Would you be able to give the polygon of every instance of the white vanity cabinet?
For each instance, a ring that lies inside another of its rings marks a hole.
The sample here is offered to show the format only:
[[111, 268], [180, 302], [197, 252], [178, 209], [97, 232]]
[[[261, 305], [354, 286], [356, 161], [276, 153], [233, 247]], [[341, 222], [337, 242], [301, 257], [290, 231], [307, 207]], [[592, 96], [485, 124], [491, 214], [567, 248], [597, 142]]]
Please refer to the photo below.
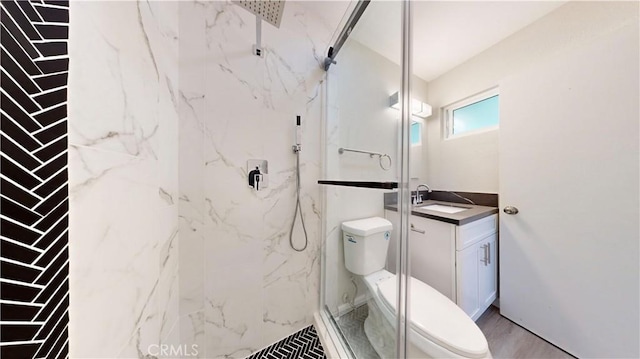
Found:
[[[460, 226], [445, 222], [413, 215], [410, 219], [411, 230], [409, 240], [411, 275], [428, 284], [455, 302], [475, 321], [497, 297], [497, 215], [494, 214]], [[397, 237], [397, 231], [393, 230], [391, 239], [387, 267], [391, 271], [395, 272], [395, 248]], [[397, 211], [385, 210], [385, 216], [395, 224], [399, 223]]]

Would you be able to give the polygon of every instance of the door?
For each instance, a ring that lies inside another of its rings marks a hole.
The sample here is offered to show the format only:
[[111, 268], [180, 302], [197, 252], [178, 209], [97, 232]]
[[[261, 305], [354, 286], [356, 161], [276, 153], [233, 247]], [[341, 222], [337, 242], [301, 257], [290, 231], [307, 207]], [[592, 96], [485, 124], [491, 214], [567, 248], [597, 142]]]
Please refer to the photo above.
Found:
[[503, 315], [577, 357], [639, 357], [640, 338], [639, 319], [639, 162], [639, 55], [638, 23], [612, 30], [581, 46], [559, 52], [551, 58], [538, 61], [526, 70], [500, 84], [501, 108], [500, 141], [500, 210], [508, 205], [518, 208], [518, 214], [500, 213], [500, 271], [501, 311]]

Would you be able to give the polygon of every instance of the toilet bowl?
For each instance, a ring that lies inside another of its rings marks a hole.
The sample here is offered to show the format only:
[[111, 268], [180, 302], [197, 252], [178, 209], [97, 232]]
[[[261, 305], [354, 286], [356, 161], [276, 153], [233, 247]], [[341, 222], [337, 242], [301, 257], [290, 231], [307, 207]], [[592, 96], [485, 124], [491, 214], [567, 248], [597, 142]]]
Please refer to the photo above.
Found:
[[[396, 330], [397, 296], [396, 276], [384, 269], [392, 225], [387, 219], [375, 217], [342, 223], [345, 263], [346, 268], [353, 273], [362, 276], [370, 293], [368, 301], [369, 314], [365, 321], [364, 329], [369, 342], [382, 359], [394, 358], [396, 354]], [[408, 334], [407, 358], [492, 358], [486, 338], [470, 317], [451, 300], [428, 285], [412, 277], [409, 286], [409, 310], [410, 330]]]
[[[409, 307], [410, 330], [408, 334], [409, 342], [407, 358], [492, 358], [485, 336], [463, 310], [441, 293], [415, 278], [411, 278]], [[371, 344], [381, 358], [395, 358], [396, 320], [397, 304], [396, 295], [396, 276], [385, 270], [381, 270], [363, 277], [370, 294], [368, 302], [369, 315], [365, 321], [365, 333]]]

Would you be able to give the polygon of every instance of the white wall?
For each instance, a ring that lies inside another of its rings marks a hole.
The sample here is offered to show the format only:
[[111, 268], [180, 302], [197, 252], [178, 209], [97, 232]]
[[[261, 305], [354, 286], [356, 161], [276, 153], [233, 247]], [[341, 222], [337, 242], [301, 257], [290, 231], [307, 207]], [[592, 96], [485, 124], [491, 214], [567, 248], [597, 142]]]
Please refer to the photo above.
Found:
[[[350, 39], [342, 48], [336, 59], [338, 63], [330, 68], [327, 87], [328, 109], [326, 122], [325, 167], [324, 178], [339, 180], [370, 181], [398, 181], [398, 154], [400, 123], [400, 111], [389, 108], [389, 96], [401, 88], [401, 67], [354, 40]], [[383, 190], [353, 188], [349, 187], [325, 186], [326, 241], [325, 302], [335, 315], [339, 306], [345, 303], [344, 298], [346, 294], [347, 303], [354, 299], [354, 288], [350, 278], [352, 274], [345, 269], [341, 227], [341, 222], [375, 216], [384, 217]], [[372, 158], [365, 154], [344, 152], [341, 156], [337, 150], [342, 147], [390, 154], [393, 161], [391, 168], [386, 171], [381, 168], [377, 157]], [[426, 83], [414, 77], [414, 98], [426, 99]], [[367, 293], [364, 284], [357, 278], [359, 296]]]
[[[630, 70], [638, 57], [638, 2], [570, 2], [429, 84], [429, 96], [434, 105], [441, 106], [502, 83], [505, 115], [509, 120], [511, 134], [524, 128], [535, 140], [513, 142], [505, 122], [499, 142], [497, 132], [449, 141], [441, 141], [441, 122], [436, 119], [429, 122], [428, 168], [425, 175], [435, 187], [448, 186], [455, 190], [500, 191], [501, 203], [517, 205], [522, 214], [504, 220], [509, 225], [501, 226], [501, 233], [511, 245], [511, 258], [506, 251], [500, 261], [506, 267], [502, 290], [510, 289], [511, 304], [507, 306], [507, 294], [502, 307], [517, 322], [526, 320], [528, 329], [541, 334], [554, 333], [548, 339], [580, 357], [638, 357], [638, 101], [637, 62], [635, 70]], [[503, 183], [498, 183], [498, 150], [510, 149], [499, 154], [507, 168], [515, 169]], [[513, 310], [515, 302], [522, 308], [545, 308], [551, 315], [546, 316], [540, 311], [530, 312], [527, 320], [525, 311]], [[544, 296], [530, 296], [533, 286], [545, 289]], [[477, 158], [476, 167], [469, 166], [479, 150], [483, 155]], [[620, 103], [615, 112], [606, 108]], [[597, 83], [606, 84], [605, 89], [595, 87]], [[447, 163], [457, 167], [448, 169]], [[552, 205], [540, 207], [542, 202]]]
[[177, 92], [178, 27], [177, 3], [165, 2], [73, 2], [70, 7], [69, 138], [70, 219], [69, 228], [70, 272], [70, 358], [131, 358], [147, 352], [151, 344], [179, 344], [179, 333], [174, 328], [178, 318], [178, 219], [177, 192], [178, 115], [174, 97]]
[[574, 46], [621, 26], [629, 18], [638, 15], [631, 11], [625, 10], [624, 6], [615, 7], [607, 6], [605, 1], [583, 4], [579, 2], [571, 2], [561, 7], [461, 65], [430, 82], [428, 86], [429, 94], [428, 102], [434, 107], [434, 116], [428, 119], [426, 131], [427, 143], [423, 153], [426, 159], [422, 177], [434, 188], [462, 191], [498, 193], [498, 152], [499, 130], [450, 140], [443, 140], [440, 108], [464, 98], [496, 86], [503, 80], [529, 68], [534, 68], [538, 60], [555, 55], [567, 47]]

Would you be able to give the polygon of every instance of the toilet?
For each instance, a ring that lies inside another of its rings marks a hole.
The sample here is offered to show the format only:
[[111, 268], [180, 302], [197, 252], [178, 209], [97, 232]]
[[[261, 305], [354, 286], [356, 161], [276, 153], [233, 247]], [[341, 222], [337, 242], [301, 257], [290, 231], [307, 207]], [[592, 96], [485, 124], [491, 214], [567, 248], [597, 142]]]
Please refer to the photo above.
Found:
[[[384, 269], [392, 227], [391, 221], [378, 217], [373, 217], [342, 223], [345, 260], [346, 267], [350, 272], [362, 276], [370, 294], [368, 304], [369, 313], [364, 325], [365, 334], [372, 346], [382, 359], [394, 358], [396, 353], [395, 337], [397, 292], [396, 275]], [[460, 308], [448, 298], [425, 283], [411, 277], [409, 307], [410, 328], [407, 358], [492, 358], [486, 339], [474, 321]]]

